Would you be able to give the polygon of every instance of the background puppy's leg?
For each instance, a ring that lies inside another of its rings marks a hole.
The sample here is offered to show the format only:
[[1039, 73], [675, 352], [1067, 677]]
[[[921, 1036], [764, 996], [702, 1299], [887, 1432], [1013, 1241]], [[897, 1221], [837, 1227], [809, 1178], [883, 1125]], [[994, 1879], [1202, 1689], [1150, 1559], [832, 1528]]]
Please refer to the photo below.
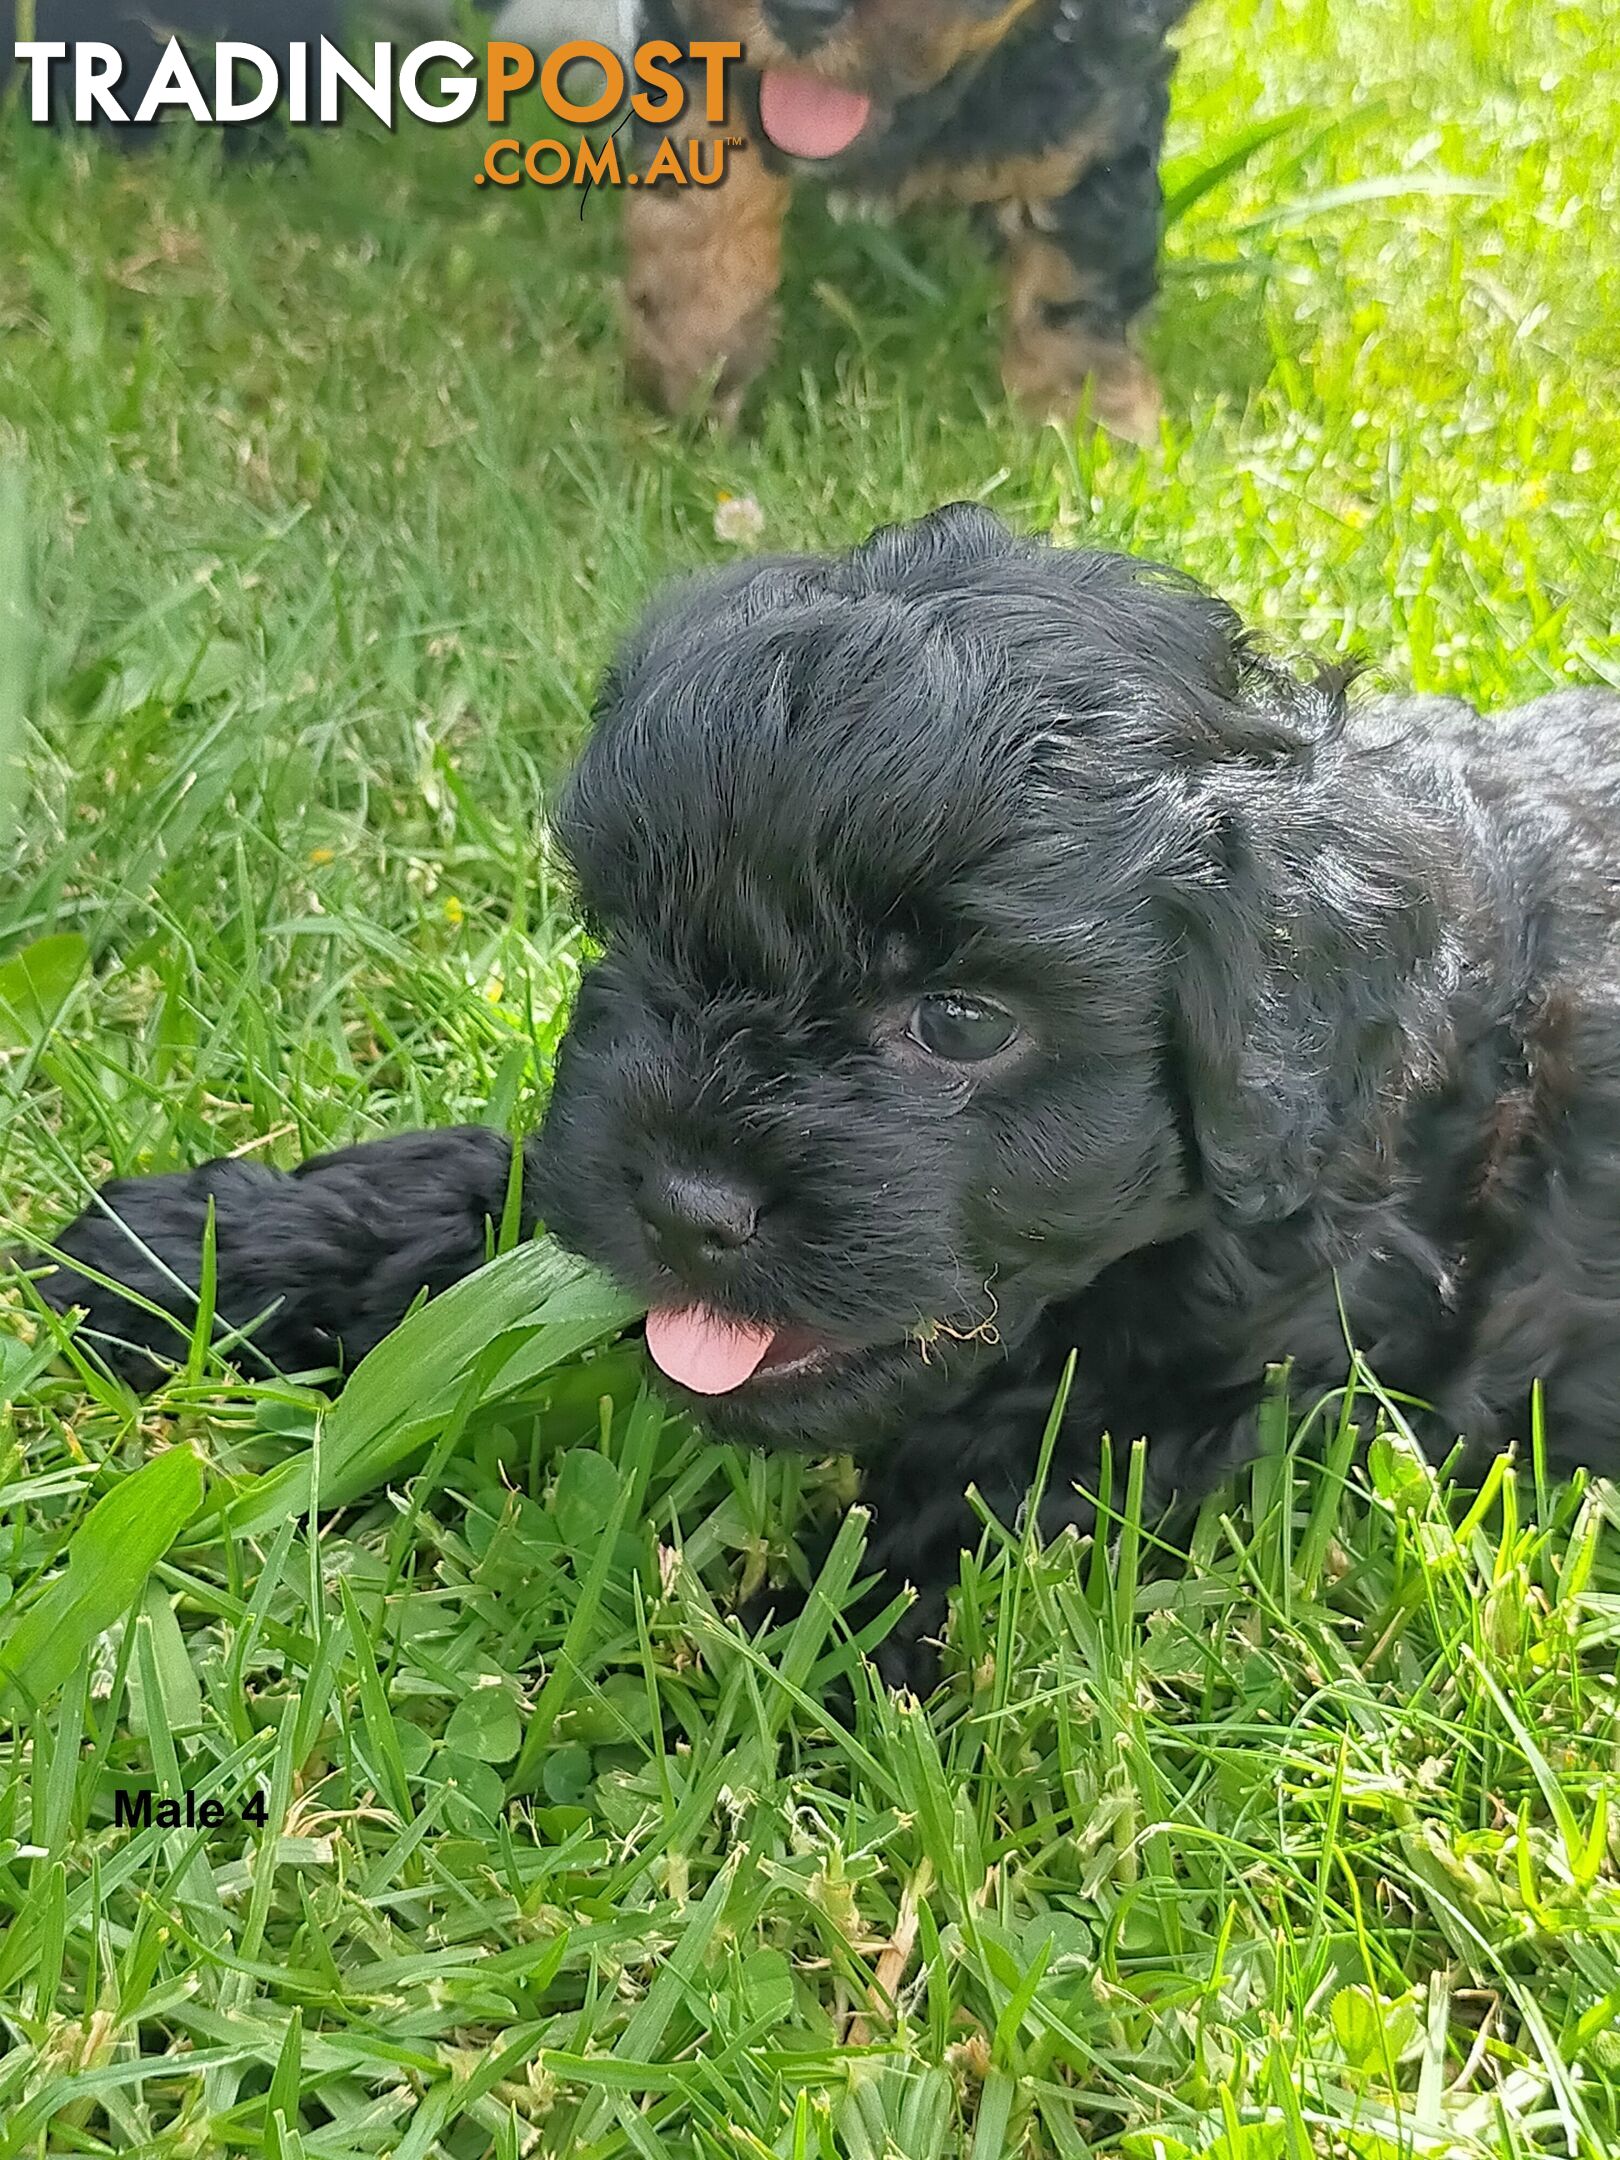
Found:
[[732, 154], [724, 182], [709, 188], [663, 181], [627, 194], [625, 309], [628, 371], [638, 391], [667, 413], [684, 412], [713, 382], [712, 412], [725, 425], [735, 424], [750, 386], [769, 360], [776, 336], [782, 228], [789, 192], [788, 181], [767, 171], [756, 149]]
[[1086, 394], [1095, 420], [1115, 434], [1140, 443], [1156, 438], [1162, 401], [1151, 371], [1128, 341], [1129, 328], [1157, 291], [1162, 202], [1158, 167], [1168, 89], [1161, 84], [1136, 139], [1106, 162], [1090, 167], [1068, 193], [1047, 203], [1019, 206], [1002, 217], [1008, 253], [1009, 326], [1003, 357], [1003, 379], [1010, 394], [1034, 416], [1069, 421]]
[[[398, 1323], [421, 1290], [436, 1293], [480, 1266], [506, 1203], [512, 1146], [503, 1136], [478, 1126], [400, 1135], [311, 1159], [289, 1174], [225, 1158], [179, 1173], [114, 1181], [54, 1242], [60, 1251], [171, 1315], [173, 1324], [69, 1268], [58, 1267], [38, 1288], [55, 1308], [86, 1307], [86, 1339], [112, 1369], [138, 1389], [156, 1385], [166, 1368], [183, 1358], [194, 1318], [209, 1203], [215, 1222], [215, 1304], [219, 1327], [252, 1331], [228, 1353], [245, 1372], [293, 1372], [355, 1363]], [[533, 1227], [534, 1209], [525, 1202], [520, 1216], [525, 1235]]]

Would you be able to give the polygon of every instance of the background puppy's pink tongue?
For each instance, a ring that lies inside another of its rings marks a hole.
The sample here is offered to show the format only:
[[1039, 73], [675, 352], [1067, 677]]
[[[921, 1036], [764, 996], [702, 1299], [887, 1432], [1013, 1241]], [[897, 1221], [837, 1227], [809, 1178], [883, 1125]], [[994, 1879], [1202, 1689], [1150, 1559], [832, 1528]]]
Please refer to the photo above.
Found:
[[787, 155], [809, 159], [829, 159], [847, 149], [865, 127], [871, 111], [871, 98], [828, 83], [804, 71], [774, 67], [763, 72], [760, 83], [760, 115], [765, 134]]
[[647, 1348], [656, 1365], [668, 1376], [698, 1395], [722, 1395], [740, 1386], [753, 1375], [771, 1347], [776, 1331], [735, 1322], [700, 1305], [680, 1309], [660, 1308], [649, 1312], [646, 1323]]

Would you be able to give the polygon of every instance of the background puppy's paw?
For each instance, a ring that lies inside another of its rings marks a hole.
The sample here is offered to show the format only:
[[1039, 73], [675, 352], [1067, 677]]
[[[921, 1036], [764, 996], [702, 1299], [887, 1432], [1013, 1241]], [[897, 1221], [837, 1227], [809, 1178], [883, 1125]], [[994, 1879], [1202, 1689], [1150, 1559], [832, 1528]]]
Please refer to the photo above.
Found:
[[1027, 327], [1009, 341], [1003, 359], [1003, 379], [1009, 394], [1030, 419], [1071, 425], [1083, 405], [1094, 423], [1116, 438], [1145, 447], [1157, 441], [1163, 410], [1163, 397], [1148, 363], [1129, 344], [1065, 326], [1044, 326], [1038, 329]]
[[756, 160], [738, 162], [721, 189], [644, 189], [625, 206], [628, 265], [624, 283], [626, 370], [636, 391], [665, 413], [685, 414], [704, 401], [721, 425], [735, 425], [748, 390], [771, 358], [777, 335], [782, 223], [788, 186]]
[[656, 307], [638, 308], [633, 301], [627, 309], [626, 374], [633, 392], [656, 411], [673, 418], [704, 416], [726, 431], [738, 427], [749, 391], [771, 355], [776, 335], [776, 312], [773, 307], [739, 323], [724, 348], [707, 343], [708, 324], [705, 320], [696, 339], [688, 335], [685, 322], [670, 315], [667, 298]]

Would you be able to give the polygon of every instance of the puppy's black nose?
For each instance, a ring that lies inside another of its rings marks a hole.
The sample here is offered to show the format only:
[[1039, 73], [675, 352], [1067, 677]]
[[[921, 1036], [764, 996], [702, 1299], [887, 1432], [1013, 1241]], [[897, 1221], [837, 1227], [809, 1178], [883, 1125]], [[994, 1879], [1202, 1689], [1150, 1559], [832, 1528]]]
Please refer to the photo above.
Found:
[[758, 1216], [756, 1201], [742, 1186], [715, 1173], [678, 1171], [653, 1172], [643, 1182], [638, 1206], [663, 1259], [677, 1268], [697, 1262], [713, 1262], [747, 1244], [756, 1231]]
[[796, 54], [807, 53], [831, 34], [848, 11], [850, 0], [765, 0], [763, 14], [768, 27]]

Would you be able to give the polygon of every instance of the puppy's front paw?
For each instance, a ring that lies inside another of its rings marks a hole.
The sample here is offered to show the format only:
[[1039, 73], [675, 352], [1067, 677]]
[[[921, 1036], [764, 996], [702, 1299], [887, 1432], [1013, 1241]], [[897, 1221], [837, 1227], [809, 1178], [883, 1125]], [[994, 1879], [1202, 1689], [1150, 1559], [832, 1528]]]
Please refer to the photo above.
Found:
[[1003, 379], [1009, 394], [1031, 419], [1071, 425], [1083, 405], [1096, 425], [1122, 440], [1146, 447], [1157, 440], [1163, 409], [1162, 395], [1147, 362], [1128, 344], [1066, 325], [1025, 325], [1009, 340], [1003, 359]]
[[643, 190], [626, 208], [628, 263], [624, 287], [627, 370], [634, 387], [655, 406], [671, 415], [691, 412], [706, 399], [710, 415], [724, 425], [736, 424], [749, 388], [769, 360], [775, 341], [786, 184], [757, 163], [737, 166], [723, 189], [670, 191], [664, 186]]
[[[117, 1376], [141, 1393], [153, 1389], [185, 1356], [197, 1309], [204, 1242], [213, 1211], [217, 1255], [229, 1253], [243, 1225], [261, 1224], [271, 1199], [286, 1182], [279, 1171], [225, 1157], [186, 1171], [114, 1180], [103, 1187], [97, 1199], [54, 1237], [61, 1263], [38, 1283], [40, 1296], [57, 1312], [77, 1307], [85, 1313], [85, 1342]], [[227, 1263], [215, 1287], [228, 1300], [232, 1271]]]
[[919, 1592], [911, 1605], [899, 1618], [890, 1632], [870, 1653], [881, 1678], [890, 1689], [908, 1692], [922, 1700], [931, 1694], [940, 1681], [940, 1651], [948, 1617], [948, 1600], [942, 1591]]
[[775, 341], [776, 315], [773, 307], [762, 307], [728, 325], [723, 341], [716, 343], [713, 316], [696, 295], [682, 308], [668, 293], [638, 295], [632, 288], [626, 294], [626, 368], [631, 387], [647, 403], [666, 415], [679, 418], [702, 410], [723, 429], [736, 428], [750, 387], [768, 360]]

